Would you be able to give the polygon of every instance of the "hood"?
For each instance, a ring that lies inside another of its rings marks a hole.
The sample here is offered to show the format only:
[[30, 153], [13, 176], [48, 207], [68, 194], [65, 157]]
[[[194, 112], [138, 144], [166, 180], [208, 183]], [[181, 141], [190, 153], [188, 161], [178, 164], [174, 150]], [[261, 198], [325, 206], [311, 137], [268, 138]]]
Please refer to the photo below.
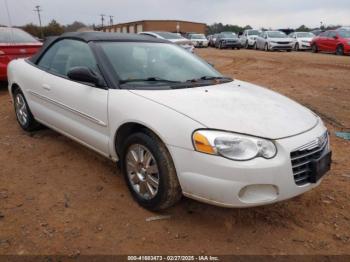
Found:
[[305, 38], [298, 38], [298, 40], [302, 41], [306, 41], [311, 42], [313, 38], [314, 37], [309, 37]]
[[236, 38], [220, 38], [220, 40], [231, 41], [237, 41], [240, 39]]
[[159, 90], [155, 91], [143, 90], [133, 90], [132, 92], [166, 106], [202, 124], [207, 128], [223, 130], [252, 135], [272, 139], [279, 139], [299, 134], [311, 129], [318, 123], [318, 118], [308, 109], [286, 97], [267, 89], [241, 81], [235, 80], [234, 82], [211, 86], [172, 90]]
[[189, 40], [185, 39], [171, 39], [168, 41], [170, 41], [178, 45], [190, 45], [193, 43]]
[[192, 39], [189, 41], [196, 42], [206, 42], [209, 40], [205, 39]]
[[281, 42], [291, 42], [294, 40], [290, 38], [269, 38], [270, 41]]

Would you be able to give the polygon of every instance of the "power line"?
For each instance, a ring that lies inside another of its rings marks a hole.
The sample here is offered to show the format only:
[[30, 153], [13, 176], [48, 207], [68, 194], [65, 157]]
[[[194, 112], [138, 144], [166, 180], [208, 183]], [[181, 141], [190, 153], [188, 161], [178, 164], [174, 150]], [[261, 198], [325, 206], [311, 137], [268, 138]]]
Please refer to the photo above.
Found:
[[33, 11], [36, 12], [37, 12], [39, 21], [40, 28], [41, 38], [44, 38], [43, 31], [42, 27], [41, 16], [40, 12], [42, 12], [42, 10], [40, 6], [38, 4]]

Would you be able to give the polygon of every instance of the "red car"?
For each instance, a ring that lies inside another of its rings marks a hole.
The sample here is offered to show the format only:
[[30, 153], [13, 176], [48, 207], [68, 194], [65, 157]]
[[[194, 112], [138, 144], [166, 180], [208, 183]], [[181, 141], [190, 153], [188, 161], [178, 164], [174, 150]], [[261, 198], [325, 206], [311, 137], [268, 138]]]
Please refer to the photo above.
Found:
[[331, 30], [333, 31], [329, 31], [323, 32], [314, 38], [311, 43], [312, 51], [315, 53], [320, 52], [318, 51], [325, 52], [334, 53], [338, 55], [350, 54], [350, 30]]
[[14, 28], [0, 27], [0, 81], [7, 81], [7, 66], [10, 61], [17, 58], [24, 58], [29, 57], [35, 54], [41, 47], [42, 43], [29, 34], [20, 29]]

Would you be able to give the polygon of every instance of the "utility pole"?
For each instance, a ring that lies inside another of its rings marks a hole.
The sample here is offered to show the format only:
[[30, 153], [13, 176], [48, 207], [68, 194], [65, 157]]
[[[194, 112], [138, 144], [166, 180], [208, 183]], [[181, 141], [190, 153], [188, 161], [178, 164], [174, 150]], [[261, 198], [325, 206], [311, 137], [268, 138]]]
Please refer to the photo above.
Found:
[[38, 4], [33, 11], [36, 12], [37, 12], [39, 21], [40, 29], [41, 36], [42, 40], [44, 38], [43, 31], [42, 27], [41, 18], [40, 12], [42, 12], [42, 10]]
[[102, 29], [104, 26], [104, 22], [105, 18], [103, 17], [107, 16], [103, 14], [99, 15], [101, 16], [101, 25]]
[[109, 21], [110, 25], [113, 25], [113, 20], [114, 16], [111, 15], [109, 16], [110, 20]]

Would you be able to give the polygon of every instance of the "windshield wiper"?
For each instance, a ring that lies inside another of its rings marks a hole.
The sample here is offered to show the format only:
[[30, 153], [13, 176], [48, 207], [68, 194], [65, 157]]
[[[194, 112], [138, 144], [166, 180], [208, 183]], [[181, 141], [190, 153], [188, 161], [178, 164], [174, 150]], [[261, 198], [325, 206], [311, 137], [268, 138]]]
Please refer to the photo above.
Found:
[[229, 77], [215, 76], [203, 76], [203, 77], [196, 79], [192, 79], [185, 81], [188, 82], [199, 82], [205, 80], [203, 81], [212, 80], [229, 81], [233, 81], [233, 79]]
[[158, 82], [175, 83], [181, 83], [180, 81], [176, 81], [165, 79], [164, 79], [157, 77], [148, 77], [150, 78], [138, 79], [132, 79], [120, 80], [120, 82], [118, 83], [123, 84], [133, 82]]

